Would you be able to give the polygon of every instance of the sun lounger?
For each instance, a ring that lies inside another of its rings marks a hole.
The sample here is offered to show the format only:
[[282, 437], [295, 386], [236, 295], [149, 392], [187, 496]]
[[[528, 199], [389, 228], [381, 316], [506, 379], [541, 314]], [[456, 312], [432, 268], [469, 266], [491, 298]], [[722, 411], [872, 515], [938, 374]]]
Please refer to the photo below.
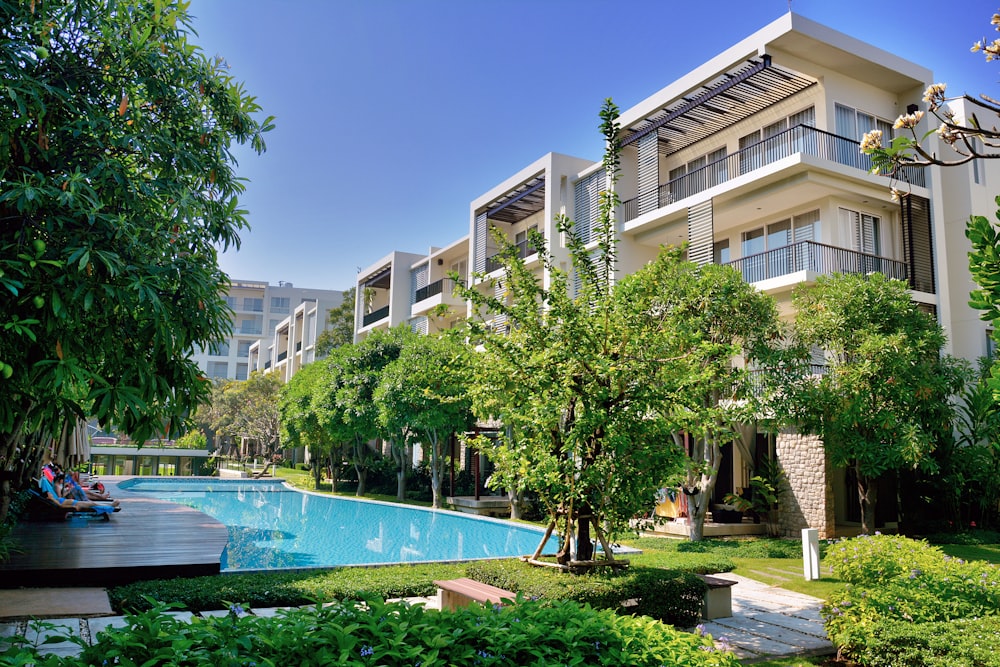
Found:
[[80, 508], [73, 506], [63, 506], [52, 500], [48, 495], [51, 485], [43, 478], [39, 483], [39, 488], [29, 488], [30, 497], [27, 512], [28, 518], [32, 520], [63, 520], [71, 518], [80, 518], [109, 520], [112, 513], [120, 511], [120, 507], [109, 504], [96, 504], [92, 507]]

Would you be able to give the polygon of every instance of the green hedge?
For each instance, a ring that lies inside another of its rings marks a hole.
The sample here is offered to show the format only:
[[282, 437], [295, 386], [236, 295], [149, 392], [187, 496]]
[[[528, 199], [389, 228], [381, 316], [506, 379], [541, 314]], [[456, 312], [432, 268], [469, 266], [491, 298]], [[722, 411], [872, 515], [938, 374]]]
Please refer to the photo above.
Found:
[[79, 658], [40, 655], [24, 641], [0, 639], [0, 667], [34, 664], [38, 667], [73, 667], [104, 664], [131, 667], [151, 665], [200, 666], [293, 665], [297, 667], [438, 665], [491, 666], [549, 665], [739, 667], [733, 654], [715, 649], [710, 637], [682, 632], [646, 617], [620, 616], [608, 610], [597, 610], [568, 601], [519, 601], [517, 605], [495, 608], [475, 606], [450, 613], [372, 599], [362, 604], [352, 602], [291, 610], [272, 618], [248, 616], [237, 606], [224, 616], [178, 621], [163, 606], [128, 618], [130, 626], [100, 633], [94, 646], [85, 648]]
[[151, 609], [150, 599], [161, 602], [178, 603], [191, 612], [224, 609], [234, 602], [253, 608], [308, 605], [318, 601], [360, 599], [366, 596], [389, 598], [433, 595], [437, 591], [432, 581], [466, 576], [464, 564], [420, 564], [365, 568], [341, 568], [325, 571], [267, 572], [147, 581], [114, 588], [108, 592], [112, 607], [119, 614]]
[[914, 664], [897, 655], [897, 649], [908, 655], [932, 639], [955, 632], [955, 638], [936, 641], [934, 651], [943, 651], [941, 662], [928, 664], [966, 664], [959, 662], [949, 663], [949, 645], [954, 645], [957, 657], [974, 652], [975, 639], [962, 639], [963, 624], [985, 616], [993, 626], [1000, 611], [1000, 568], [982, 561], [969, 562], [945, 555], [940, 549], [923, 542], [895, 536], [876, 535], [844, 540], [830, 547], [824, 562], [836, 576], [847, 583], [846, 589], [830, 596], [822, 610], [828, 635], [845, 656], [858, 660], [862, 665], [899, 666]]
[[941, 622], [923, 623], [887, 622], [876, 625], [868, 635], [865, 644], [855, 648], [855, 659], [862, 664], [883, 667], [1000, 667], [1000, 617], [993, 616]]
[[503, 588], [530, 598], [553, 600], [572, 600], [598, 608], [616, 610], [649, 616], [669, 624], [684, 628], [694, 627], [698, 622], [706, 586], [703, 580], [691, 573], [664, 569], [633, 566], [623, 571], [601, 571], [578, 575], [563, 573], [554, 569], [532, 566], [517, 560], [476, 562], [468, 566], [468, 576], [478, 581]]

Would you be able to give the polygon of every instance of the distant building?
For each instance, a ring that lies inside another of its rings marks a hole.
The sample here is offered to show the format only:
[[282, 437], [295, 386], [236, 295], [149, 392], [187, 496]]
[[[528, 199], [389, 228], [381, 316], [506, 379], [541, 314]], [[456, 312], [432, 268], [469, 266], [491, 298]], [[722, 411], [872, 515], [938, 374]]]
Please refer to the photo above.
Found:
[[[197, 350], [193, 358], [210, 379], [226, 379], [245, 380], [252, 370], [266, 371], [274, 365], [284, 363], [289, 358], [300, 359], [312, 351], [316, 337], [326, 326], [327, 311], [343, 302], [343, 291], [297, 288], [290, 283], [282, 282], [275, 287], [265, 281], [233, 280], [225, 298], [233, 311], [232, 331], [227, 341], [218, 347]], [[259, 351], [251, 358], [251, 348]]]

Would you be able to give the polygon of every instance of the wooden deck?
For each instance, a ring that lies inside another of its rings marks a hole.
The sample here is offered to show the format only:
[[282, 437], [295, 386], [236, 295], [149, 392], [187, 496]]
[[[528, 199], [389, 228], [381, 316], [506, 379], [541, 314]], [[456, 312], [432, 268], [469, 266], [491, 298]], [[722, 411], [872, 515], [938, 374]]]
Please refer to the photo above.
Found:
[[13, 533], [20, 551], [12, 554], [10, 560], [0, 564], [0, 588], [50, 586], [113, 586], [140, 580], [219, 574], [220, 558], [228, 539], [227, 529], [223, 524], [194, 509], [118, 489], [113, 479], [102, 479], [115, 498], [121, 499], [122, 511], [113, 514], [110, 520], [74, 519], [63, 521], [22, 522]]

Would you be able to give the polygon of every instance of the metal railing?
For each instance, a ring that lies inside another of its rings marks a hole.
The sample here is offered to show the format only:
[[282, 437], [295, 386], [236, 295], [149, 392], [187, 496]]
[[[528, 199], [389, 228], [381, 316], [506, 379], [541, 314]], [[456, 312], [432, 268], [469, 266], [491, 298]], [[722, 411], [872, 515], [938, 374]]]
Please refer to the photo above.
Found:
[[454, 287], [454, 282], [449, 278], [443, 278], [431, 283], [424, 287], [417, 289], [415, 293], [415, 303], [442, 293], [447, 285], [450, 294]]
[[[807, 125], [798, 125], [743, 149], [659, 186], [657, 196], [659, 209], [666, 206], [795, 154], [803, 153], [869, 172], [872, 168], [871, 157], [860, 152], [858, 141], [832, 134]], [[926, 188], [925, 170], [921, 167], [906, 167], [896, 176], [901, 181]], [[629, 221], [639, 216], [638, 196], [622, 203], [620, 216], [623, 221]]]
[[277, 356], [276, 363], [279, 363], [283, 361], [287, 358], [287, 352], [283, 351], [284, 352], [280, 352]]
[[[517, 250], [517, 258], [524, 259], [537, 254], [537, 250], [530, 240], [526, 239], [513, 245]], [[486, 264], [485, 266], [487, 274], [504, 266], [501, 260], [501, 252], [486, 258]]]
[[363, 326], [367, 326], [373, 323], [388, 317], [389, 313], [389, 307], [388, 305], [363, 316]]
[[847, 249], [827, 245], [811, 241], [804, 241], [738, 259], [727, 263], [740, 271], [749, 284], [802, 271], [810, 271], [820, 274], [842, 273], [847, 274], [864, 274], [879, 272], [889, 278], [907, 280], [907, 265], [900, 261]]

